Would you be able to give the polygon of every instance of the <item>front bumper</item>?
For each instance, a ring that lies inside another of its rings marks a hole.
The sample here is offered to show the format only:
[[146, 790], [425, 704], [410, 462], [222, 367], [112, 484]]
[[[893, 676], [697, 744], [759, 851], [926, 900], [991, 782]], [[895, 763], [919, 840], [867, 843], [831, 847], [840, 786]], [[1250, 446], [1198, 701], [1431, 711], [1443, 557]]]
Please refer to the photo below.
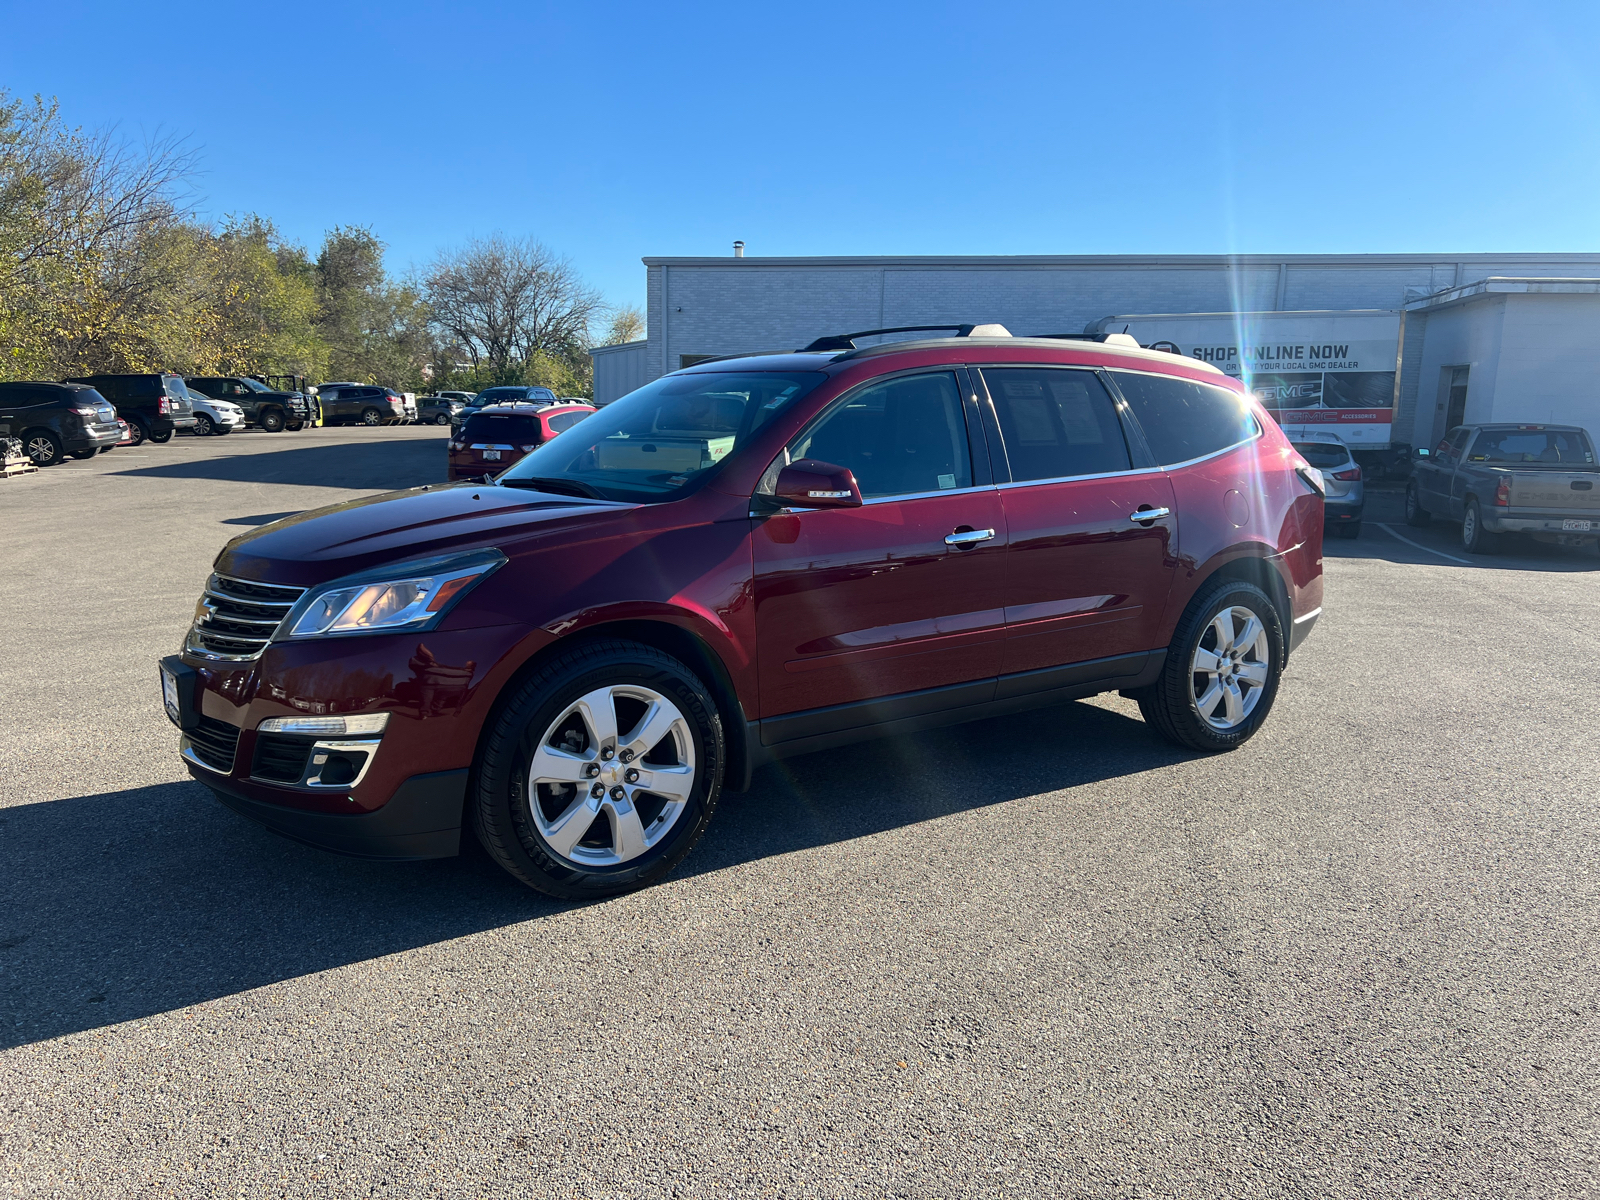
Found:
[[332, 814], [285, 807], [248, 795], [236, 784], [190, 763], [191, 774], [211, 790], [220, 802], [237, 813], [295, 841], [334, 852], [359, 857], [401, 861], [453, 857], [459, 853], [463, 809], [469, 772], [465, 769], [414, 775], [403, 782], [385, 806], [368, 813]]

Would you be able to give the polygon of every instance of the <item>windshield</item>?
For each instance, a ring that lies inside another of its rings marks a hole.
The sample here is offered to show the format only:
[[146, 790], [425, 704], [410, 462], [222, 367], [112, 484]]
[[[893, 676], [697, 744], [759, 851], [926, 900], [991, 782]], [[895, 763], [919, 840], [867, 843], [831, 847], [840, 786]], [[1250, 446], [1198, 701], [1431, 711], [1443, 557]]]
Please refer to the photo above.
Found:
[[778, 413], [824, 381], [822, 373], [729, 372], [665, 376], [591, 414], [560, 437], [545, 444], [501, 476], [501, 482], [540, 478], [572, 480], [608, 499], [653, 502], [674, 498], [686, 491]]
[[1593, 464], [1594, 456], [1586, 436], [1581, 431], [1528, 430], [1482, 431], [1472, 447], [1468, 460], [1474, 462], [1559, 465], [1568, 464]]

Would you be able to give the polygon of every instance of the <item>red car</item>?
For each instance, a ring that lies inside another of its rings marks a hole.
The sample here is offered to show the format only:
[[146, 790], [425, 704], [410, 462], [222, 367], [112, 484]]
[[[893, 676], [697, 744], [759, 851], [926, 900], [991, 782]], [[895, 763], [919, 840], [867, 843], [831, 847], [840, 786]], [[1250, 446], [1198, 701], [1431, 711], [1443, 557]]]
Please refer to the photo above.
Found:
[[759, 765], [864, 739], [1001, 715], [1115, 689], [1134, 698], [1158, 735], [1208, 752], [1238, 747], [1267, 719], [1285, 662], [1322, 612], [1322, 482], [1249, 393], [1207, 365], [1131, 343], [1015, 338], [977, 335], [853, 348], [854, 335], [823, 339], [804, 352], [708, 362], [657, 379], [523, 457], [494, 481], [437, 485], [349, 502], [261, 527], [230, 542], [218, 556], [182, 653], [162, 661], [162, 691], [190, 771], [231, 808], [295, 839], [349, 853], [400, 860], [455, 855], [465, 824], [511, 874], [561, 897], [594, 897], [646, 885], [666, 875], [700, 838], [724, 788], [743, 790]]
[[461, 429], [448, 444], [447, 480], [476, 479], [497, 474], [597, 410], [594, 406], [580, 403], [562, 403], [540, 407], [529, 404], [514, 404], [485, 407], [468, 416]]

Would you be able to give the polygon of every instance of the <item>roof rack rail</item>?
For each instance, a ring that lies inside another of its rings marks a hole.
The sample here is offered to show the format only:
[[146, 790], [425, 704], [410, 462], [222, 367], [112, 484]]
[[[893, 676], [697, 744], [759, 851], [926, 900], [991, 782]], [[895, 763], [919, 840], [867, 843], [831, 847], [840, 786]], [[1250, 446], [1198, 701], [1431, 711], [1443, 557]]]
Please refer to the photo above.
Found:
[[800, 352], [841, 351], [856, 350], [855, 339], [866, 337], [897, 333], [953, 331], [955, 337], [984, 336], [1011, 336], [1003, 326], [978, 324], [945, 324], [883, 328], [819, 337]]

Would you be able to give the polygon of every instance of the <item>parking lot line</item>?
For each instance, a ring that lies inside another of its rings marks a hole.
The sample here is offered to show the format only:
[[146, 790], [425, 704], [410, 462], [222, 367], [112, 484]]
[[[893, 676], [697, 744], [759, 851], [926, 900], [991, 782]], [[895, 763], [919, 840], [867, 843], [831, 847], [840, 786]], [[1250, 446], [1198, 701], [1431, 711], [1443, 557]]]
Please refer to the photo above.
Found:
[[1399, 540], [1423, 551], [1462, 565], [1478, 565], [1469, 560], [1463, 559], [1423, 545], [1401, 534], [1386, 523], [1378, 522], [1378, 526]]

